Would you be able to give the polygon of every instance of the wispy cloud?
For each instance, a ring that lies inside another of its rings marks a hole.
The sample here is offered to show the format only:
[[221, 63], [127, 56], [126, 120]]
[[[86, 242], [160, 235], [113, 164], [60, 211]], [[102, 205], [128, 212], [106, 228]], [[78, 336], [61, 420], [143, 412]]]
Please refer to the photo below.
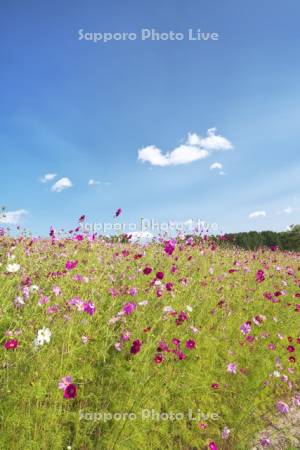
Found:
[[24, 218], [28, 215], [28, 211], [24, 209], [19, 209], [21, 210], [2, 212], [0, 214], [0, 223], [11, 224], [17, 225], [21, 223]]
[[70, 188], [73, 186], [73, 185], [70, 179], [66, 177], [64, 177], [60, 179], [51, 187], [51, 191], [56, 192], [60, 192], [65, 189]]
[[260, 211], [256, 211], [249, 214], [249, 218], [252, 219], [258, 218], [261, 217], [265, 217], [266, 215], [266, 211], [262, 210]]
[[44, 175], [45, 176], [40, 177], [40, 182], [44, 183], [48, 183], [47, 182], [52, 180], [58, 175], [54, 173], [48, 173]]
[[103, 185], [104, 186], [110, 186], [111, 183], [109, 182], [105, 182], [97, 180], [91, 179], [88, 181], [88, 185], [91, 186]]
[[186, 164], [209, 157], [212, 152], [224, 150], [229, 150], [233, 148], [232, 143], [226, 138], [220, 135], [216, 134], [217, 132], [216, 128], [210, 128], [207, 132], [207, 136], [203, 138], [195, 133], [189, 133], [185, 143], [175, 148], [170, 152], [163, 154], [160, 148], [152, 145], [142, 148], [138, 151], [138, 159], [144, 162], [150, 163], [151, 165], [164, 167], [167, 166], [172, 166]]

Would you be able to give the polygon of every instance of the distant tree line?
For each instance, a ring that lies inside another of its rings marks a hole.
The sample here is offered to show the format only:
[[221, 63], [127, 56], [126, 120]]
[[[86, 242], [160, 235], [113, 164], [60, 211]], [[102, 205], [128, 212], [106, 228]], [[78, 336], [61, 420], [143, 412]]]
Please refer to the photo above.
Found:
[[255, 231], [234, 233], [228, 234], [222, 237], [222, 242], [225, 245], [234, 245], [249, 250], [255, 250], [262, 247], [277, 248], [283, 250], [300, 252], [300, 225], [292, 225], [288, 231], [281, 232], [267, 231], [263, 231], [259, 232]]

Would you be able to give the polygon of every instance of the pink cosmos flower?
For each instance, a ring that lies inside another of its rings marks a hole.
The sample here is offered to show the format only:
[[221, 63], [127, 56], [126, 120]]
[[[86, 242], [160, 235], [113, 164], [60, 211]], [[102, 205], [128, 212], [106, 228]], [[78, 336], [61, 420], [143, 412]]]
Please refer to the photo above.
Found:
[[280, 413], [287, 414], [289, 411], [289, 407], [286, 403], [282, 401], [278, 401], [276, 405], [277, 409]]
[[225, 426], [222, 432], [222, 439], [224, 439], [224, 440], [228, 439], [229, 436], [231, 431], [227, 426]]
[[180, 345], [180, 340], [176, 338], [174, 338], [173, 337], [172, 342], [176, 347], [179, 347]]
[[61, 294], [61, 290], [60, 287], [56, 286], [52, 288], [52, 290], [55, 295], [55, 296], [59, 296]]
[[10, 350], [12, 350], [18, 347], [19, 343], [16, 339], [11, 339], [7, 341], [4, 344], [5, 349]]
[[259, 444], [263, 447], [269, 447], [271, 445], [271, 441], [270, 439], [266, 437], [262, 437], [259, 442], [261, 443]]
[[123, 307], [123, 312], [127, 315], [129, 315], [133, 313], [136, 308], [136, 303], [132, 302], [130, 302], [126, 303]]
[[130, 339], [131, 333], [132, 332], [126, 331], [122, 333], [121, 336], [121, 340], [124, 341], [128, 341]]
[[129, 289], [128, 294], [132, 296], [136, 296], [138, 293], [138, 291], [136, 287], [133, 287]]
[[247, 322], [246, 322], [242, 325], [241, 325], [240, 329], [243, 334], [245, 335], [251, 332], [251, 325]]

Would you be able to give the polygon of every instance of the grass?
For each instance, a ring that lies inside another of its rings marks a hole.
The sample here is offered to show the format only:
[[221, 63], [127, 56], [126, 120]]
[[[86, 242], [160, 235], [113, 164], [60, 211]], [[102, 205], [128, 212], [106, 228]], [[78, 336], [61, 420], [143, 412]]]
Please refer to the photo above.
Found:
[[[299, 354], [300, 316], [296, 306], [299, 301], [300, 254], [258, 250], [256, 253], [233, 249], [216, 248], [207, 241], [196, 245], [178, 241], [172, 256], [165, 253], [163, 244], [154, 243], [144, 247], [137, 244], [128, 244], [66, 240], [60, 241], [1, 238], [0, 242], [0, 320], [1, 356], [0, 413], [1, 417], [0, 448], [19, 450], [103, 449], [130, 450], [187, 450], [206, 449], [213, 441], [219, 450], [250, 450], [257, 441], [257, 437], [273, 416], [280, 414], [275, 407], [279, 400], [289, 404], [299, 388]], [[67, 399], [57, 384], [69, 374], [77, 388], [77, 397]], [[34, 345], [38, 330], [44, 327], [51, 331], [51, 342], [38, 346]], [[73, 297], [95, 305], [94, 314], [79, 310], [83, 303], [69, 304]], [[117, 315], [127, 302], [136, 303], [136, 308], [130, 315]], [[180, 349], [187, 358], [181, 360], [174, 351], [173, 337], [181, 341]], [[140, 351], [135, 354], [130, 352], [134, 339], [142, 342]], [[239, 328], [247, 321], [251, 321], [251, 331], [245, 336]], [[14, 349], [5, 349], [4, 344], [11, 339], [16, 339], [19, 345]], [[187, 319], [177, 326], [176, 321], [181, 310], [185, 312]], [[152, 283], [158, 270], [165, 274], [160, 283]], [[16, 263], [20, 265], [19, 271], [8, 273], [7, 266]], [[66, 270], [66, 262], [75, 260], [79, 263], [74, 269]], [[257, 270], [263, 270], [265, 279], [260, 282], [256, 280]], [[156, 351], [162, 340], [171, 351]], [[228, 373], [227, 366], [231, 363], [236, 364], [236, 373]], [[187, 340], [195, 341], [196, 348], [184, 348]], [[225, 426], [231, 430], [226, 440], [221, 437]], [[125, 331], [131, 335], [128, 341], [121, 341], [120, 337]], [[24, 298], [24, 305], [17, 307], [16, 297]], [[145, 266], [153, 269], [149, 276], [142, 273]], [[252, 319], [259, 314], [262, 320], [258, 326]], [[162, 355], [162, 363], [154, 362], [155, 355]], [[136, 288], [137, 296], [129, 295], [130, 288]], [[274, 301], [265, 298], [264, 292], [270, 292]], [[61, 292], [57, 296], [52, 290], [58, 286]], [[168, 291], [165, 287], [167, 281], [173, 283]], [[296, 351], [288, 352], [287, 346], [292, 345]], [[121, 350], [114, 345], [121, 342]], [[109, 420], [109, 415], [120, 414]]]

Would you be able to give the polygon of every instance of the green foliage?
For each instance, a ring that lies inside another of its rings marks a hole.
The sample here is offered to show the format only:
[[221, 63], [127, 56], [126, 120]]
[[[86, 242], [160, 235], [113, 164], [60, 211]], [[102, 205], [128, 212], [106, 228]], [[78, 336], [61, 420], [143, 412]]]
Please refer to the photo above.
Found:
[[[291, 392], [286, 382], [271, 375], [276, 369], [276, 358], [281, 358], [283, 375], [288, 375], [295, 389], [299, 383], [299, 368], [289, 363], [287, 349], [289, 335], [295, 343], [299, 332], [299, 313], [295, 312], [295, 293], [299, 292], [298, 279], [299, 255], [258, 250], [253, 260], [253, 253], [234, 248], [218, 248], [212, 251], [210, 242], [178, 246], [171, 257], [165, 254], [160, 244], [152, 244], [145, 249], [137, 244], [102, 242], [60, 242], [17, 240], [2, 238], [0, 242], [1, 255], [0, 278], [0, 336], [1, 340], [0, 387], [0, 450], [66, 450], [70, 445], [73, 450], [203, 450], [213, 439], [222, 450], [250, 450], [257, 435], [276, 412], [275, 404], [278, 399], [289, 401]], [[187, 358], [179, 362], [170, 351], [161, 365], [155, 364], [154, 359], [159, 342], [166, 341], [171, 347], [173, 338], [179, 338]], [[269, 232], [240, 234], [234, 243], [245, 246], [279, 245]], [[17, 309], [12, 302], [18, 296], [23, 295], [21, 281], [28, 276], [40, 290], [31, 294], [24, 307]], [[78, 398], [66, 400], [58, 386], [59, 380], [70, 374], [78, 387]], [[149, 304], [138, 307], [126, 320], [110, 323], [126, 302], [147, 300]], [[156, 287], [150, 283], [158, 269], [166, 274], [163, 283], [170, 280], [174, 285], [173, 291], [164, 290], [162, 297], [156, 297]], [[66, 303], [75, 296], [95, 302], [96, 312], [92, 317]], [[141, 412], [146, 409], [157, 413], [184, 413], [183, 420], [142, 419]], [[52, 331], [51, 341], [36, 350], [33, 343], [38, 330], [44, 326]], [[104, 420], [80, 414], [132, 413], [136, 419]], [[274, 303], [263, 298], [264, 291], [282, 290], [283, 281], [287, 282], [287, 296]], [[18, 330], [22, 331], [17, 337], [20, 343], [14, 351], [3, 348], [8, 330], [14, 334]], [[181, 326], [176, 325], [174, 315], [162, 312], [166, 306], [187, 313], [188, 318]], [[253, 342], [247, 342], [239, 328], [247, 320], [252, 320]], [[14, 254], [21, 267], [19, 272], [7, 273], [8, 253]], [[124, 330], [131, 331], [131, 341], [125, 343], [120, 352], [113, 347]], [[269, 268], [264, 283], [256, 283], [255, 274], [268, 260]], [[133, 338], [143, 341], [141, 351], [135, 355], [129, 353]], [[67, 259], [78, 259], [78, 267], [68, 272], [63, 272]], [[188, 338], [197, 341], [195, 350], [186, 349], [184, 343]], [[260, 326], [253, 325], [253, 317], [260, 314], [266, 318]], [[221, 433], [226, 425], [231, 431], [228, 441], [222, 441]], [[277, 272], [277, 266], [294, 268], [295, 276], [291, 277], [285, 270]], [[237, 374], [227, 373], [228, 363], [237, 363]], [[128, 296], [128, 289], [134, 286], [139, 290], [137, 297]], [[145, 276], [142, 270], [146, 265], [154, 268], [151, 276]], [[41, 295], [49, 295], [49, 303], [39, 305], [38, 301]], [[48, 313], [48, 306], [59, 305], [56, 313]], [[54, 286], [60, 286], [61, 294], [56, 297], [53, 293]], [[74, 280], [75, 273], [85, 278], [81, 282]], [[108, 290], [112, 288], [119, 292], [114, 298]], [[271, 351], [267, 345], [274, 342], [277, 350]], [[217, 414], [217, 419], [206, 418], [202, 415]], [[295, 353], [298, 362], [300, 356], [300, 344]], [[141, 259], [134, 259], [135, 254], [145, 254]], [[219, 389], [212, 389], [212, 383], [219, 383]], [[60, 276], [50, 276], [51, 272], [61, 272]], [[287, 372], [290, 366], [294, 367], [295, 373]], [[178, 272], [170, 272], [175, 263]], [[83, 335], [88, 337], [87, 344], [82, 341]], [[234, 266], [238, 272], [228, 272]], [[205, 424], [206, 428], [199, 428], [199, 423]], [[241, 265], [233, 266], [237, 259]], [[198, 329], [194, 335], [191, 327]]]
[[232, 244], [247, 250], [256, 250], [262, 247], [277, 247], [282, 250], [300, 252], [300, 225], [294, 225], [290, 231], [281, 232], [267, 231], [258, 232], [256, 231], [244, 232], [228, 234], [226, 236], [226, 241], [227, 245]]

